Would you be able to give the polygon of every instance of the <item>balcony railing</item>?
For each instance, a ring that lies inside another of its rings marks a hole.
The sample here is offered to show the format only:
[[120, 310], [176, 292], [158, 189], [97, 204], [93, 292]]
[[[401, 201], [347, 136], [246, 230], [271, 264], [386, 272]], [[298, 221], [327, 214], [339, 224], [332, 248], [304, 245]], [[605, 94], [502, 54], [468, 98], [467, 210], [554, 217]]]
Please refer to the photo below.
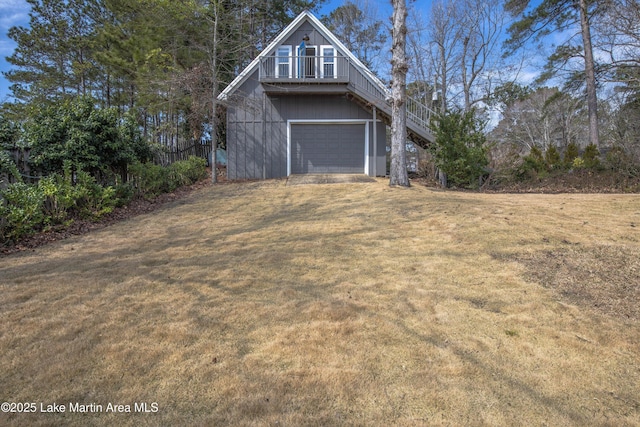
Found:
[[350, 64], [348, 58], [340, 56], [290, 56], [286, 57], [270, 56], [260, 58], [260, 72], [259, 77], [261, 82], [296, 82], [319, 83], [349, 83]]

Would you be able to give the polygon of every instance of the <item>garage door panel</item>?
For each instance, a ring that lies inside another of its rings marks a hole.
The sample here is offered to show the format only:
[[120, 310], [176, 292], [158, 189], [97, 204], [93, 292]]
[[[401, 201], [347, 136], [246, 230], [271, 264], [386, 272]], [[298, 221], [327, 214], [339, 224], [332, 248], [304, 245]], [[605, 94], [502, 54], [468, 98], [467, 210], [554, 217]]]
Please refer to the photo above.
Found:
[[304, 173], [363, 173], [365, 158], [364, 146], [365, 138], [365, 126], [361, 124], [328, 124], [291, 124], [291, 172], [295, 174]]

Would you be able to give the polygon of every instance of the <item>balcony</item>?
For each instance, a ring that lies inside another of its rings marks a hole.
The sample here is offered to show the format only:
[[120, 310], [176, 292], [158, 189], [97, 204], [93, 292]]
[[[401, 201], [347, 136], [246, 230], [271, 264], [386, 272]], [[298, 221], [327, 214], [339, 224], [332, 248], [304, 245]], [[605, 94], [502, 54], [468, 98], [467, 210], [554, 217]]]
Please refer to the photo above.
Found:
[[286, 84], [332, 85], [345, 85], [349, 83], [350, 71], [350, 63], [348, 58], [340, 56], [270, 56], [260, 58], [259, 79], [261, 83]]

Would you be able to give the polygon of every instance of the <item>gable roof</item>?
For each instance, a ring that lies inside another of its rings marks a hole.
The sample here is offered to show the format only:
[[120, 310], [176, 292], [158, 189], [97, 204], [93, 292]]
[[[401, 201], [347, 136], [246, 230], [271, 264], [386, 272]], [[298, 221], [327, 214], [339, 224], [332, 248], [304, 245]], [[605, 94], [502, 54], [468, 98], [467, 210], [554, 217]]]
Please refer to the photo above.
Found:
[[243, 84], [254, 71], [258, 68], [261, 58], [265, 57], [284, 41], [306, 21], [311, 23], [311, 25], [325, 37], [343, 55], [349, 58], [352, 64], [368, 79], [375, 85], [379, 87], [386, 97], [390, 96], [389, 91], [381, 80], [372, 73], [327, 27], [310, 12], [305, 10], [296, 17], [241, 73], [218, 95], [218, 100], [225, 100], [238, 88]]

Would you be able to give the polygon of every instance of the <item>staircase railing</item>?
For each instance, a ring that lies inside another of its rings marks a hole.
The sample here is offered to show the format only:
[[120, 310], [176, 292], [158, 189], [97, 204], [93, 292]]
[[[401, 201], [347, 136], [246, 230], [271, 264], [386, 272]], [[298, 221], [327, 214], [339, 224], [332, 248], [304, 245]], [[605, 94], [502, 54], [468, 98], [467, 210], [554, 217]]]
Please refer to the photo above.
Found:
[[410, 97], [407, 97], [406, 109], [407, 113], [407, 118], [411, 120], [425, 129], [430, 130], [430, 126], [431, 118], [434, 113], [431, 109], [414, 98]]
[[[391, 108], [390, 99], [390, 93], [381, 91], [378, 85], [374, 84], [368, 79], [358, 72], [356, 78], [351, 80], [351, 82], [358, 92], [363, 93], [369, 100], [374, 99], [384, 104], [377, 107], [386, 107], [388, 115]], [[407, 113], [407, 118], [416, 125], [431, 133], [430, 123], [431, 117], [435, 114], [433, 110], [414, 98], [407, 97], [406, 109]]]

